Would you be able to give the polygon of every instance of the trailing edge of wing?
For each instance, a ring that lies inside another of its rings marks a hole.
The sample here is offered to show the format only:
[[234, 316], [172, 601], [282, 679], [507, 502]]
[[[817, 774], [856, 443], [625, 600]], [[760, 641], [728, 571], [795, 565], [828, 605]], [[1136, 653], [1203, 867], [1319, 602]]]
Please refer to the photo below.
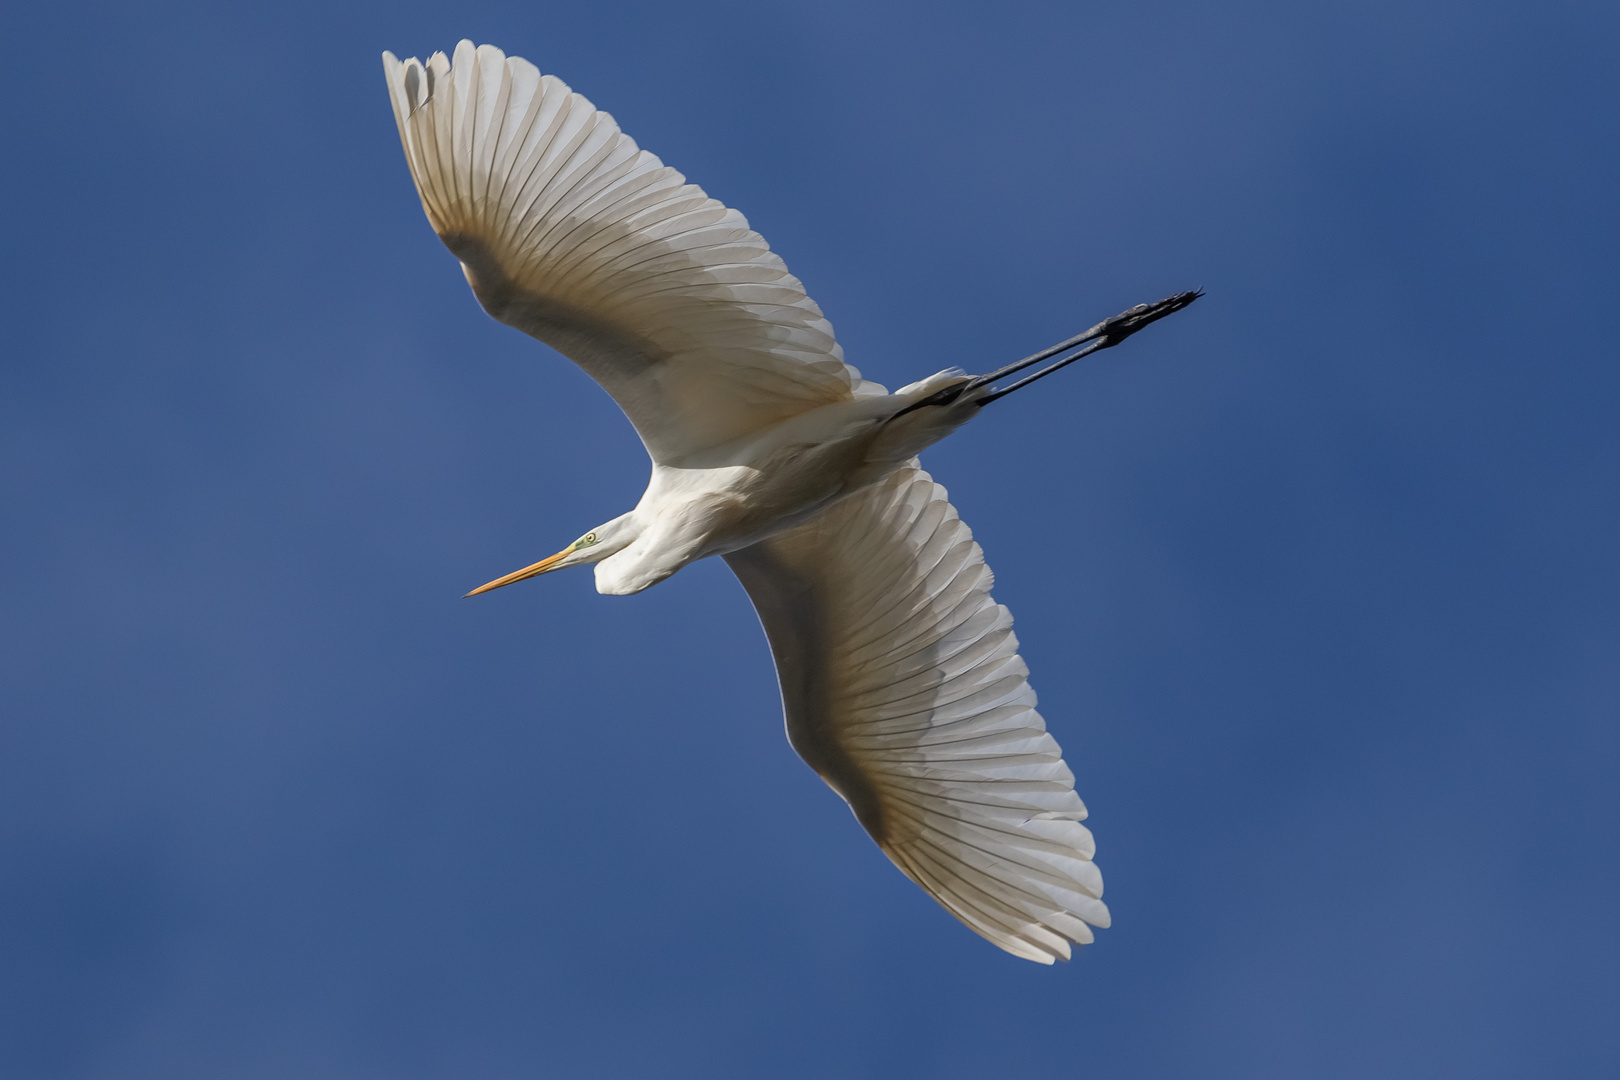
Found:
[[556, 348], [597, 379], [627, 413], [655, 460], [665, 462], [763, 429], [799, 413], [849, 397], [860, 378], [843, 360], [829, 323], [780, 259], [740, 214], [710, 197], [621, 132], [611, 116], [524, 60], [462, 40], [451, 60], [437, 52], [425, 62], [384, 54], [385, 72], [406, 157], [428, 220], [462, 264], [479, 300], [490, 314]]
[[1011, 953], [1044, 963], [1070, 956], [1070, 942], [1087, 943], [1109, 920], [1083, 807], [1057, 743], [1046, 733], [1006, 609], [990, 597], [991, 574], [976, 543], [939, 486], [913, 462], [798, 528], [726, 556], [756, 605], [776, 659], [789, 737], [802, 756], [848, 803], [885, 853], [898, 867], [970, 928]]

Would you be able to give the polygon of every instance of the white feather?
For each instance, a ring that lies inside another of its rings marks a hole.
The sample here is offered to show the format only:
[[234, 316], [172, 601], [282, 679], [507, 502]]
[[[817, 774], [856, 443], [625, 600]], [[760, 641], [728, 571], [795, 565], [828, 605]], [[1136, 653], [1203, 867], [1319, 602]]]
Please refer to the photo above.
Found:
[[612, 117], [526, 61], [463, 40], [450, 63], [441, 52], [424, 63], [384, 54], [385, 72], [406, 157], [429, 222], [463, 263], [469, 282], [491, 315], [557, 348], [602, 383], [628, 415], [655, 460], [664, 464], [762, 430], [819, 406], [884, 392], [849, 367], [822, 312], [742, 215], [716, 201], [621, 132]]
[[1007, 610], [993, 601], [982, 552], [938, 485], [913, 462], [799, 527], [726, 556], [756, 605], [779, 667], [789, 737], [804, 757], [845, 800], [895, 864], [968, 926], [1011, 953], [1048, 963], [1070, 955], [1070, 943], [1092, 941], [1090, 926], [1108, 926], [1100, 873], [1091, 861], [1094, 848], [1073, 778], [1038, 712]]

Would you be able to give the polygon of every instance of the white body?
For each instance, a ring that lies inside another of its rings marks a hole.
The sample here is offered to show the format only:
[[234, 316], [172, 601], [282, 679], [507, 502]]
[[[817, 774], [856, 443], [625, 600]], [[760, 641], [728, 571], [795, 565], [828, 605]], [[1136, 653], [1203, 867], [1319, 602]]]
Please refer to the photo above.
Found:
[[694, 559], [734, 552], [800, 525], [843, 498], [883, 478], [971, 418], [978, 409], [969, 395], [947, 407], [918, 409], [894, 419], [901, 410], [964, 378], [959, 372], [945, 372], [891, 394], [873, 394], [827, 405], [780, 423], [760, 433], [667, 463], [655, 461], [649, 486], [632, 514], [639, 532], [634, 542], [595, 564], [598, 592], [619, 595], [636, 593], [663, 580]]
[[463, 41], [451, 61], [383, 58], [402, 142], [425, 212], [490, 315], [549, 344], [589, 372], [625, 410], [649, 451], [654, 473], [640, 504], [556, 554], [476, 592], [560, 568], [595, 563], [599, 591], [624, 595], [648, 588], [698, 557], [724, 556], [754, 600], [776, 660], [789, 739], [808, 763], [843, 797], [891, 861], [968, 926], [1015, 955], [1050, 964], [1109, 923], [1084, 807], [1039, 713], [1007, 611], [988, 594], [992, 576], [971, 533], [914, 457], [974, 415], [982, 391], [970, 390], [948, 405], [910, 406], [966, 377], [946, 371], [890, 394], [848, 366], [821, 310], [739, 213], [718, 203], [623, 134], [609, 115], [523, 60]]

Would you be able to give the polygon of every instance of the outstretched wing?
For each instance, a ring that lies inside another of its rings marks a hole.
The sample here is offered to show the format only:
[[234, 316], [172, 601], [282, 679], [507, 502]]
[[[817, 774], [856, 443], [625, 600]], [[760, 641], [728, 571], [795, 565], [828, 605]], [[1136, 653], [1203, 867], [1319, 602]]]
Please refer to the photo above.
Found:
[[525, 60], [462, 40], [451, 63], [439, 52], [425, 63], [384, 53], [386, 75], [409, 167], [431, 225], [461, 262], [476, 295], [489, 314], [559, 350], [603, 385], [632, 421], [654, 460], [663, 462], [758, 431], [804, 411], [849, 398], [859, 375], [845, 365], [830, 325], [787, 268], [739, 213], [720, 204], [621, 132], [611, 116]]
[[866, 490], [839, 502], [807, 524], [726, 556], [755, 604], [775, 656], [790, 741], [804, 758], [847, 803], [893, 863], [968, 926], [1010, 953], [1045, 963], [1070, 956], [1069, 942], [1090, 943], [1091, 927], [1109, 925], [1084, 807], [1073, 787], [1073, 777], [1037, 711], [1007, 610], [990, 597], [992, 574], [944, 490], [913, 462]]

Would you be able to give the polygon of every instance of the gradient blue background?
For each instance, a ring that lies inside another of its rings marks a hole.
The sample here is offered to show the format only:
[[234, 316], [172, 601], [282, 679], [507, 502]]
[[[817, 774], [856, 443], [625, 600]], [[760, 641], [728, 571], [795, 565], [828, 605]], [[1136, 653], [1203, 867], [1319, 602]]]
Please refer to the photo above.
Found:
[[[1620, 574], [1617, 563], [1620, 11], [1612, 3], [648, 4], [7, 4], [0, 280], [0, 1074], [8, 1078], [386, 1078], [1611, 1077], [1620, 1072]], [[1008, 401], [926, 457], [997, 567], [1048, 717], [1089, 804], [1117, 925], [1070, 964], [1047, 970], [1004, 955], [960, 927], [895, 871], [784, 742], [769, 654], [744, 594], [721, 563], [698, 564], [638, 598], [602, 598], [579, 572], [463, 602], [465, 589], [539, 557], [634, 503], [648, 468], [626, 422], [582, 373], [482, 314], [422, 216], [397, 141], [377, 54], [424, 55], [466, 36], [495, 43], [562, 77], [763, 232], [822, 304], [856, 365], [892, 386], [948, 365], [994, 367], [1134, 303], [1200, 284], [1209, 297], [1104, 359]]]

